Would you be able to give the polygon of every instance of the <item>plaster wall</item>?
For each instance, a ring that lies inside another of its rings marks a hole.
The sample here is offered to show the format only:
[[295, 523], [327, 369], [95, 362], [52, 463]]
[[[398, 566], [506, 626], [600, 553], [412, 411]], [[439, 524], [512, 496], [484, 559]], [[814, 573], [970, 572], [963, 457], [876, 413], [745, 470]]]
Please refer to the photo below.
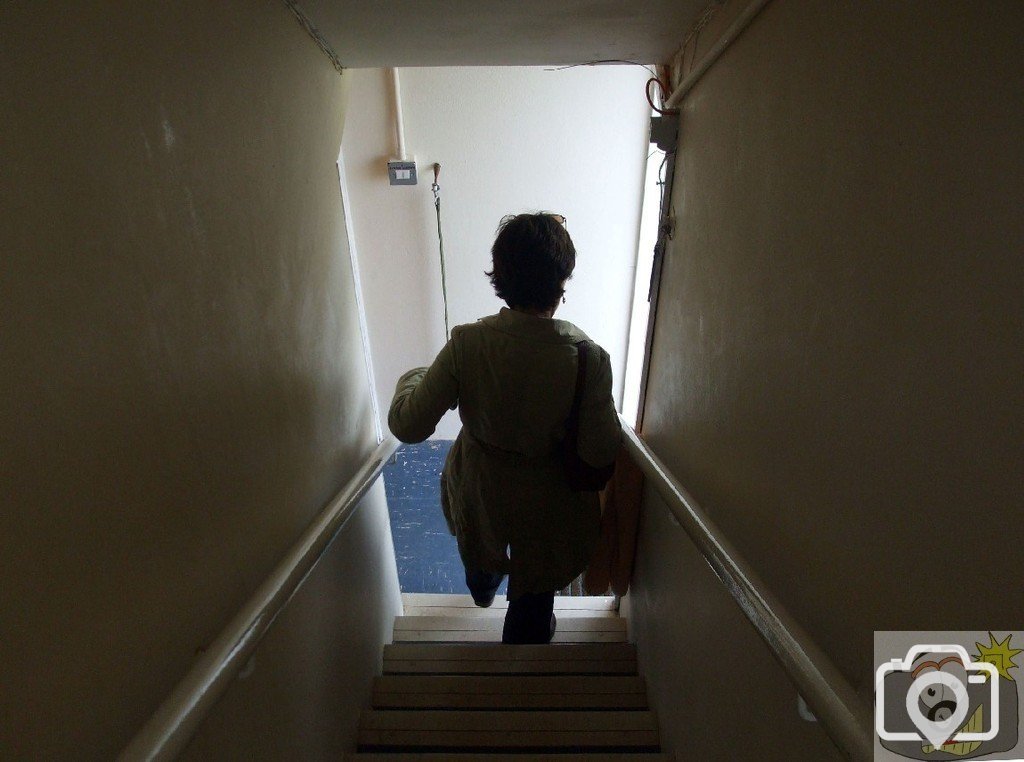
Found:
[[[577, 250], [577, 267], [557, 316], [576, 323], [612, 355], [615, 399], [621, 400], [636, 260], [647, 143], [649, 109], [642, 91], [649, 72], [634, 66], [603, 66], [551, 71], [536, 67], [425, 68], [400, 70], [407, 150], [417, 161], [421, 179], [416, 186], [388, 186], [385, 164], [397, 155], [390, 73], [380, 69], [354, 70], [343, 152], [379, 398], [385, 418], [399, 375], [410, 368], [429, 364], [445, 341], [436, 219], [430, 187], [433, 163], [441, 163], [442, 219], [451, 325], [472, 322], [502, 308], [483, 272], [490, 269], [490, 249], [500, 218], [512, 212], [546, 210], [565, 215]], [[453, 439], [460, 425], [453, 412], [444, 418], [434, 437]]]
[[[2, 77], [3, 182], [0, 186], [1, 305], [0, 336], [0, 536], [0, 756], [9, 759], [109, 759], [115, 756], [318, 512], [376, 445], [337, 176], [347, 85], [282, 3], [185, 2], [170, 4], [12, 4], [0, 14], [5, 61]], [[275, 628], [245, 689], [265, 745], [306, 759], [347, 744], [372, 673], [387, 624], [400, 605], [381, 490], [375, 491]], [[216, 712], [202, 747], [223, 757], [255, 742], [216, 724]], [[360, 627], [338, 609], [360, 606]], [[297, 707], [299, 695], [334, 699]]]
[[[1020, 35], [1024, 9], [1019, 3], [824, 3], [774, 0], [683, 101], [677, 182], [672, 200], [677, 229], [666, 258], [654, 343], [644, 433], [647, 440], [871, 706], [873, 630], [1013, 629], [1024, 617], [1024, 546], [1021, 542], [1023, 356], [1024, 232], [1024, 74]], [[702, 759], [792, 759], [817, 730], [796, 725], [795, 691], [775, 687], [782, 677], [681, 531], [668, 528], [663, 506], [653, 499], [646, 504], [631, 618], [647, 673], [670, 745]], [[722, 666], [721, 679], [696, 680], [708, 659]], [[729, 675], [745, 663], [748, 676], [741, 683]], [[679, 701], [679, 690], [694, 689], [693, 701]]]

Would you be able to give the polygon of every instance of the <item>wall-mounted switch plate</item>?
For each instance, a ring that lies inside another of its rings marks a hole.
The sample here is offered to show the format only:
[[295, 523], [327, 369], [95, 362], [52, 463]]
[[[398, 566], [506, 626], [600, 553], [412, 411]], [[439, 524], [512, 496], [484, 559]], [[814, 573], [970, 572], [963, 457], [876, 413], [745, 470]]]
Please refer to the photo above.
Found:
[[417, 174], [415, 161], [388, 161], [388, 167], [389, 185], [417, 185]]

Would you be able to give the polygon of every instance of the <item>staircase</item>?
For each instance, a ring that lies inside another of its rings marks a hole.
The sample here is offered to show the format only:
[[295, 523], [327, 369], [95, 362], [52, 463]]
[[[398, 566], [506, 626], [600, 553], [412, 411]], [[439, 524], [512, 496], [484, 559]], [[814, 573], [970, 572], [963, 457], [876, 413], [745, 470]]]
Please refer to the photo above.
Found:
[[358, 750], [350, 759], [371, 762], [419, 760], [623, 760], [662, 761], [655, 717], [648, 706], [643, 679], [637, 675], [635, 647], [626, 640], [625, 620], [618, 617], [610, 597], [556, 597], [557, 632], [553, 644], [508, 646], [500, 644], [505, 601], [497, 598], [489, 610], [475, 607], [470, 596], [405, 594], [405, 615], [396, 619], [392, 644], [384, 646], [383, 675], [375, 680], [370, 708], [359, 719]]

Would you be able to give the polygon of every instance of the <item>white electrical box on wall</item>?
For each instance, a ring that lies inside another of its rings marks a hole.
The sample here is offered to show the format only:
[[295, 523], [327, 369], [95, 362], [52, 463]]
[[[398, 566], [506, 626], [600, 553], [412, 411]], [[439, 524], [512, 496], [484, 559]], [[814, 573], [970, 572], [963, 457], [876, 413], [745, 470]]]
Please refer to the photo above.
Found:
[[416, 165], [414, 161], [393, 160], [388, 162], [388, 176], [390, 185], [417, 185], [417, 176]]

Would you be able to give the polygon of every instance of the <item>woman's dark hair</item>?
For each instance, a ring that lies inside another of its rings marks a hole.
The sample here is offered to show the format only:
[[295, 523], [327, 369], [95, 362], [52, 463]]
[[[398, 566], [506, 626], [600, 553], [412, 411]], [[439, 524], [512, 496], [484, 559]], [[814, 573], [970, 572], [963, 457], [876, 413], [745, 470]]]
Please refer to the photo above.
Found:
[[544, 212], [505, 216], [499, 225], [492, 249], [492, 270], [486, 273], [498, 297], [514, 308], [549, 310], [556, 306], [564, 293], [563, 284], [571, 276], [574, 269], [576, 252], [570, 237], [559, 216]]

